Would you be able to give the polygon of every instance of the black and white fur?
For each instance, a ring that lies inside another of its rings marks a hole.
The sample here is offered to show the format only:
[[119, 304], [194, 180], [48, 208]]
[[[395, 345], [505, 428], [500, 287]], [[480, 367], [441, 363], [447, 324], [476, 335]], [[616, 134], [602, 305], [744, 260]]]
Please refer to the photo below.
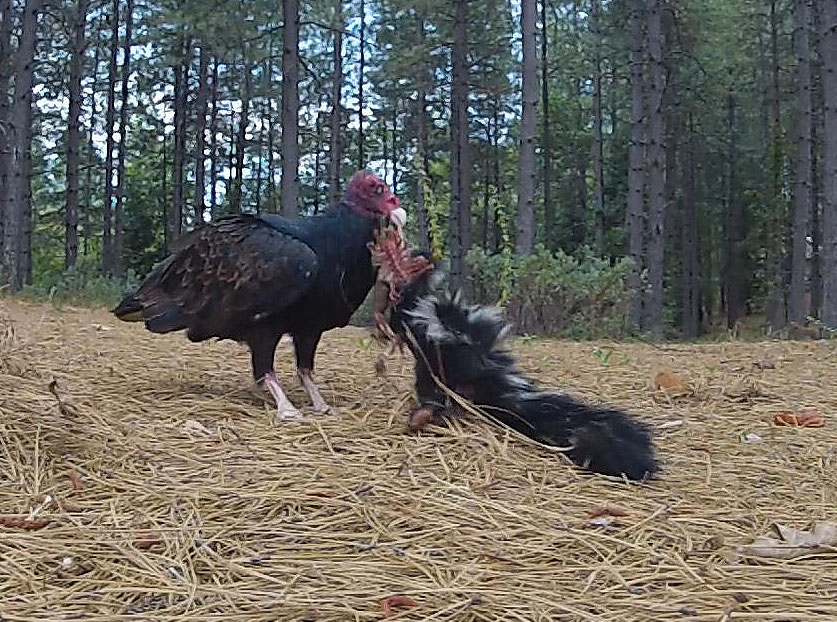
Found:
[[566, 449], [566, 454], [573, 462], [594, 472], [637, 480], [644, 480], [659, 469], [648, 428], [626, 414], [617, 410], [584, 404], [568, 396], [545, 391], [520, 373], [513, 359], [502, 345], [510, 330], [499, 310], [486, 307], [465, 305], [459, 297], [433, 293], [435, 275], [426, 274], [403, 293], [400, 301], [392, 310], [390, 321], [394, 332], [406, 342], [415, 358], [415, 385], [420, 408], [431, 409], [435, 420], [455, 409], [448, 396], [438, 385], [434, 376], [448, 388], [471, 401], [496, 420], [541, 443]]

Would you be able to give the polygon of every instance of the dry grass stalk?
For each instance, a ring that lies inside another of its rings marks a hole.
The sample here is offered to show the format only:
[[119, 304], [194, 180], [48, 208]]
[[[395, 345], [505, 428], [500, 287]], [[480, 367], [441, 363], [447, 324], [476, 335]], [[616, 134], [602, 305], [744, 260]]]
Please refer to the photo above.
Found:
[[[592, 400], [624, 406], [655, 426], [666, 472], [649, 485], [632, 485], [580, 473], [556, 456], [475, 417], [413, 436], [404, 434], [404, 418], [411, 399], [411, 362], [394, 358], [386, 380], [377, 379], [365, 332], [350, 328], [325, 335], [318, 362], [318, 376], [340, 415], [274, 427], [272, 406], [251, 390], [247, 352], [234, 344], [191, 344], [183, 337], [160, 338], [116, 322], [103, 312], [6, 303], [29, 372], [20, 377], [0, 368], [0, 515], [23, 521], [49, 521], [39, 529], [0, 527], [0, 612], [5, 620], [112, 620], [131, 615], [147, 620], [199, 621], [212, 620], [429, 620], [692, 621], [837, 619], [834, 552], [792, 560], [726, 560], [735, 544], [765, 533], [774, 521], [801, 528], [813, 520], [834, 520], [837, 504], [837, 427], [831, 417], [823, 428], [773, 427], [774, 412], [815, 408], [826, 415], [837, 411], [837, 363], [827, 342], [706, 345], [660, 349], [639, 345], [606, 344], [618, 353], [605, 366], [593, 353], [594, 343], [516, 342], [522, 368], [543, 384]], [[677, 400], [659, 400], [651, 383], [658, 369], [669, 369], [695, 386], [695, 393]], [[304, 392], [293, 385], [290, 345], [283, 343], [277, 360], [293, 401], [306, 406]], [[769, 358], [772, 368], [754, 365]]]

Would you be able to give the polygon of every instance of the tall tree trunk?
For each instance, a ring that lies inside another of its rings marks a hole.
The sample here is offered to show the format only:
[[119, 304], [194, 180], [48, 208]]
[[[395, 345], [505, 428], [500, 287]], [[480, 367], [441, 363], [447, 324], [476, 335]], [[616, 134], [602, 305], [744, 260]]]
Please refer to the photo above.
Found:
[[188, 61], [190, 44], [181, 35], [178, 39], [178, 51], [180, 58], [175, 68], [174, 85], [174, 140], [172, 192], [172, 216], [170, 241], [175, 241], [183, 231], [184, 201], [184, 172], [186, 144], [187, 97], [188, 93]]
[[823, 135], [824, 139], [823, 154], [823, 204], [822, 224], [823, 244], [822, 251], [823, 303], [822, 321], [828, 328], [837, 328], [837, 0], [827, 0], [820, 3], [821, 19], [820, 49], [823, 66], [822, 77], [822, 89], [824, 105]]
[[648, 40], [650, 79], [648, 83], [648, 160], [649, 164], [648, 189], [649, 199], [648, 220], [648, 250], [647, 255], [648, 283], [644, 305], [644, 329], [658, 337], [663, 335], [663, 287], [665, 235], [665, 179], [664, 142], [665, 128], [662, 105], [663, 93], [662, 35], [661, 20], [661, 0], [647, 0]]
[[93, 175], [94, 163], [96, 159], [96, 152], [94, 146], [94, 138], [97, 114], [96, 98], [100, 55], [100, 46], [95, 44], [93, 65], [91, 71], [90, 119], [89, 123], [87, 145], [87, 165], [85, 186], [86, 192], [82, 229], [83, 247], [83, 256], [88, 257], [91, 234], [91, 214], [93, 206], [93, 198], [97, 189], [94, 189]]
[[299, 147], [298, 143], [299, 101], [298, 87], [299, 71], [299, 0], [283, 0], [283, 10], [284, 22], [283, 31], [282, 128], [282, 161], [281, 200], [282, 214], [288, 217], [296, 216], [299, 211], [300, 185], [299, 174]]
[[469, 90], [469, 71], [467, 61], [467, 0], [456, 0], [455, 5], [454, 37], [452, 52], [452, 82], [450, 123], [451, 135], [451, 199], [449, 219], [449, 236], [450, 280], [452, 289], [461, 289], [466, 295], [470, 293], [469, 273], [466, 256], [471, 244], [471, 166], [469, 148], [469, 119], [468, 112]]
[[393, 191], [397, 191], [399, 179], [398, 162], [399, 164], [399, 144], [398, 139], [399, 135], [398, 128], [398, 113], [401, 103], [400, 101], [396, 101], [396, 103], [392, 110], [392, 129], [391, 156], [392, 160], [391, 164], [392, 174], [392, 185]]
[[83, 61], [86, 45], [85, 34], [88, 0], [77, 0], [75, 18], [73, 26], [73, 39], [70, 65], [68, 126], [66, 148], [66, 186], [65, 217], [65, 268], [69, 269], [76, 265], [78, 254], [79, 175], [79, 167], [81, 151], [80, 117], [81, 111]]
[[171, 233], [173, 229], [170, 225], [171, 221], [171, 214], [170, 214], [167, 183], [167, 174], [168, 164], [167, 160], [168, 146], [167, 138], [164, 131], [162, 131], [161, 166], [161, 182], [160, 205], [160, 213], [163, 219], [164, 248], [169, 249], [171, 242]]
[[[489, 233], [491, 226], [491, 212], [490, 208], [491, 188], [491, 169], [490, 162], [486, 159], [484, 174], [483, 213], [482, 248], [487, 254], [489, 247]], [[492, 130], [492, 119], [490, 116], [486, 121], [486, 145], [490, 147], [493, 143]]]
[[324, 143], [323, 136], [323, 128], [321, 108], [319, 105], [315, 113], [315, 128], [317, 140], [315, 151], [314, 178], [314, 213], [317, 214], [320, 212], [320, 177], [322, 149]]
[[125, 163], [127, 148], [127, 133], [129, 105], [128, 90], [130, 74], [130, 59], [132, 43], [132, 33], [134, 0], [127, 0], [125, 15], [125, 38], [123, 46], [123, 57], [119, 129], [120, 137], [117, 166], [117, 183], [116, 200], [114, 214], [114, 253], [113, 268], [116, 274], [123, 275], [124, 271], [123, 243], [124, 223], [124, 216], [123, 211], [125, 188]]
[[793, 242], [791, 281], [789, 296], [788, 320], [804, 326], [808, 311], [806, 303], [807, 247], [808, 226], [811, 211], [812, 195], [811, 177], [812, 169], [812, 120], [811, 69], [809, 43], [810, 17], [809, 0], [796, 0], [795, 18], [796, 22], [796, 34], [794, 41], [797, 59], [796, 75], [797, 79], [796, 141], [797, 150], [794, 201], [793, 228], [792, 232]]
[[205, 164], [206, 160], [205, 147], [207, 104], [209, 97], [209, 53], [205, 44], [201, 44], [199, 54], [199, 70], [198, 77], [199, 81], [195, 104], [196, 111], [195, 150], [195, 184], [194, 203], [195, 225], [199, 226], [203, 223], [205, 207]]
[[113, 182], [114, 172], [113, 154], [115, 147], [115, 103], [117, 72], [117, 59], [119, 43], [119, 0], [113, 0], [111, 13], [108, 17], [111, 28], [110, 54], [108, 78], [107, 104], [105, 126], [106, 142], [105, 165], [105, 196], [103, 210], [102, 267], [104, 275], [112, 275], [114, 266], [113, 235], [113, 199], [115, 190]]
[[[244, 58], [244, 75], [243, 90], [241, 98], [241, 110], [235, 149], [235, 181], [232, 188], [230, 204], [232, 213], [241, 213], [243, 205], [244, 173], [244, 165], [246, 146], [246, 134], [249, 123], [249, 112], [251, 96], [251, 69], [246, 58]], [[283, 191], [285, 185], [283, 180]]]
[[785, 327], [787, 313], [784, 262], [785, 233], [787, 226], [782, 173], [784, 158], [783, 142], [784, 138], [781, 121], [780, 63], [778, 43], [779, 35], [779, 20], [777, 0], [770, 0], [771, 66], [772, 79], [771, 88], [770, 113], [771, 163], [770, 167], [771, 179], [771, 204], [773, 217], [772, 234], [768, 236], [768, 245], [767, 252], [768, 258], [769, 286], [767, 306], [767, 317], [769, 325], [773, 331]]
[[643, 268], [644, 198], [645, 161], [643, 140], [645, 131], [645, 119], [643, 73], [643, 46], [642, 9], [640, 3], [635, 3], [631, 11], [630, 22], [632, 47], [631, 58], [631, 98], [632, 102], [631, 123], [631, 136], [629, 150], [629, 159], [627, 209], [628, 255], [632, 259], [634, 266], [629, 277], [629, 286], [632, 297], [629, 318], [631, 325], [636, 329], [642, 329], [642, 290], [641, 275]]
[[12, 0], [0, 0], [0, 266], [3, 262], [3, 250], [5, 237], [3, 233], [7, 207], [9, 202], [8, 194], [10, 169], [9, 152], [9, 132], [5, 130], [9, 125], [11, 111], [10, 84], [12, 73], [12, 66], [11, 62], [12, 54], [11, 40], [12, 22]]
[[746, 281], [746, 259], [743, 248], [747, 216], [744, 204], [739, 195], [737, 177], [737, 162], [738, 140], [735, 118], [736, 110], [736, 102], [734, 92], [730, 89], [727, 95], [727, 138], [726, 181], [725, 254], [725, 265], [723, 279], [726, 304], [727, 326], [731, 330], [735, 329], [736, 324], [745, 312], [748, 288]]
[[[257, 159], [256, 172], [255, 203], [255, 211], [258, 216], [261, 212], [262, 176], [263, 144], [265, 122], [264, 121], [264, 117], [262, 114], [260, 120], [256, 154]], [[316, 177], [316, 169], [315, 171], [315, 179]]]
[[357, 169], [364, 169], [366, 165], [364, 123], [364, 109], [365, 101], [364, 96], [365, 62], [366, 34], [365, 19], [366, 12], [365, 7], [365, 0], [360, 0], [359, 53], [360, 53], [359, 66], [358, 95], [358, 160]]
[[699, 236], [695, 182], [694, 129], [691, 114], [688, 114], [686, 134], [681, 157], [682, 197], [682, 230], [681, 246], [682, 282], [682, 325], [683, 337], [688, 340], [695, 339], [699, 333], [700, 282], [699, 265]]
[[[420, 247], [427, 250], [433, 249], [430, 233], [429, 215], [426, 203], [426, 188], [429, 180], [428, 129], [427, 100], [427, 92], [432, 81], [432, 76], [429, 71], [423, 71], [418, 85], [417, 102], [417, 151], [416, 155], [418, 166], [416, 197], [416, 207], [418, 224], [418, 239]], [[425, 19], [423, 14], [419, 14], [417, 22], [417, 44], [423, 51], [426, 42], [425, 27]]]
[[521, 17], [523, 61], [522, 72], [522, 110], [519, 167], [518, 196], [516, 219], [516, 254], [527, 255], [534, 251], [535, 241], [535, 212], [534, 207], [535, 161], [537, 82], [536, 68], [537, 64], [535, 49], [536, 16], [537, 10], [536, 0], [522, 0]]
[[549, 98], [548, 65], [548, 41], [547, 18], [548, 0], [541, 0], [541, 68], [542, 72], [541, 83], [542, 114], [543, 184], [544, 216], [544, 242], [547, 249], [554, 250], [554, 222], [555, 218], [551, 187], [552, 183], [552, 154], [550, 121]]
[[[500, 162], [501, 158], [499, 140], [499, 115], [500, 105], [497, 96], [495, 95], [492, 107], [492, 114], [494, 129], [494, 142], [492, 148], [492, 173], [495, 196], [501, 197], [503, 193], [503, 189], [501, 185]], [[493, 247], [495, 251], [500, 251], [503, 244], [503, 233], [500, 228], [500, 219], [502, 207], [499, 203], [494, 208], [493, 221]]]
[[811, 227], [812, 233], [812, 249], [810, 287], [811, 297], [811, 314], [817, 318], [822, 318], [822, 282], [821, 259], [822, 237], [821, 201], [822, 197], [822, 160], [820, 156], [823, 114], [824, 108], [822, 89], [822, 62], [820, 40], [821, 18], [818, 2], [811, 4], [811, 13], [813, 25], [811, 33], [811, 41], [813, 53], [812, 68], [812, 125], [811, 129], [812, 155], [811, 173], [812, 195]]
[[218, 90], [217, 86], [218, 80], [219, 64], [217, 56], [213, 60], [211, 96], [211, 108], [209, 130], [210, 134], [209, 153], [210, 179], [210, 216], [211, 220], [215, 220], [217, 213], [217, 185], [218, 179], [217, 162], [218, 152], [217, 137], [218, 129], [217, 125], [218, 115]]
[[330, 134], [329, 175], [329, 205], [336, 205], [340, 199], [340, 176], [342, 153], [341, 118], [341, 97], [343, 76], [342, 63], [342, 46], [344, 25], [342, 16], [343, 0], [336, 0], [336, 26], [334, 32], [333, 55], [332, 90], [331, 99]]
[[595, 244], [596, 251], [600, 256], [604, 255], [605, 249], [604, 241], [605, 229], [604, 184], [603, 132], [602, 127], [602, 64], [601, 5], [601, 0], [591, 0], [591, 7], [590, 24], [593, 36], [594, 56], [593, 99], [593, 158], [594, 192]]

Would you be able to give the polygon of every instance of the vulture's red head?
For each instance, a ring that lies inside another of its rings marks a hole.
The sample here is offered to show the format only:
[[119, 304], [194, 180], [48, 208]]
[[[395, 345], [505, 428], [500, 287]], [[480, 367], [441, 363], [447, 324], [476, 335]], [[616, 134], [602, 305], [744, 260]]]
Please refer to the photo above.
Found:
[[385, 182], [375, 175], [367, 171], [358, 171], [353, 177], [347, 186], [345, 192], [345, 202], [356, 212], [368, 217], [382, 216], [387, 218], [399, 227], [403, 227], [406, 221], [406, 211], [400, 207], [400, 201], [390, 189]]

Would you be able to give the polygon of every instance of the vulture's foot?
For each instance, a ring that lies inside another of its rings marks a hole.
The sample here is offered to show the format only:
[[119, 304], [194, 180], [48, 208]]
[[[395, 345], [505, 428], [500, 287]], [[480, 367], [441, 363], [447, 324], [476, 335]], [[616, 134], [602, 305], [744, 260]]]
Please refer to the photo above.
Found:
[[299, 379], [311, 399], [314, 411], [320, 414], [324, 414], [328, 413], [332, 410], [322, 396], [316, 383], [314, 382], [311, 370], [301, 368], [297, 370]]
[[298, 419], [301, 417], [299, 410], [292, 404], [283, 391], [276, 376], [275, 372], [271, 371], [266, 374], [263, 379], [264, 385], [274, 398], [277, 408], [276, 422], [280, 423]]

